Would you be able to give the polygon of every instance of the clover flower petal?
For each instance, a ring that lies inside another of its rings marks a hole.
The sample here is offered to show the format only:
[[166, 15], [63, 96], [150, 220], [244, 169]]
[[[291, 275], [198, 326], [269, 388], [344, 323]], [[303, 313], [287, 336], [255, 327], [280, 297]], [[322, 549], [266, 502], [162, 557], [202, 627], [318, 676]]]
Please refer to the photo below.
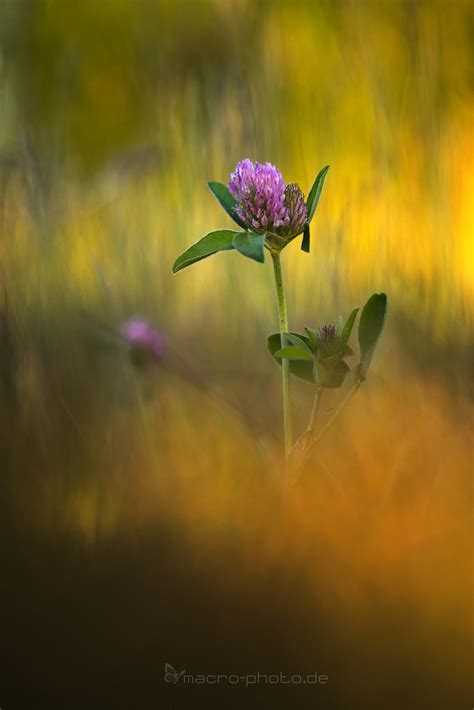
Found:
[[254, 163], [247, 158], [240, 162], [230, 177], [229, 190], [236, 201], [236, 213], [249, 229], [257, 233], [264, 233], [269, 232], [282, 237], [293, 237], [302, 231], [307, 217], [307, 211], [302, 190], [294, 183], [286, 185], [280, 172], [275, 166], [269, 163], [262, 164], [258, 162]]

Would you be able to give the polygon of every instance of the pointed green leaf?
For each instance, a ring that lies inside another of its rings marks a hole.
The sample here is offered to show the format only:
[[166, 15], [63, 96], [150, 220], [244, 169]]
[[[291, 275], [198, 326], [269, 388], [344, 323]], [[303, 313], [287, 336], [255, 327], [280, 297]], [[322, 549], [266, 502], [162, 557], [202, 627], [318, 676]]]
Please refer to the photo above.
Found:
[[236, 200], [231, 194], [227, 186], [219, 182], [211, 181], [207, 183], [211, 191], [227, 213], [238, 225], [244, 229], [246, 229], [246, 225], [235, 212]]
[[[346, 375], [350, 369], [342, 359], [338, 358], [332, 358], [328, 360], [314, 363], [314, 358], [309, 359], [308, 354], [304, 353], [306, 358], [297, 359], [293, 359], [292, 354], [294, 349], [299, 351], [300, 356], [305, 351], [289, 346], [281, 347], [281, 340], [280, 333], [274, 333], [267, 338], [267, 346], [270, 353], [281, 366], [282, 359], [282, 353], [288, 353], [289, 365], [290, 373], [298, 377], [314, 384], [318, 384], [325, 388], [338, 388], [342, 386]], [[300, 334], [294, 333], [288, 333], [287, 338], [304, 338]]]
[[275, 352], [275, 357], [281, 358], [285, 358], [291, 360], [298, 360], [313, 361], [313, 356], [306, 350], [304, 350], [295, 346], [287, 346]]
[[318, 174], [308, 196], [307, 203], [306, 203], [308, 215], [307, 219], [308, 223], [310, 223], [314, 215], [321, 193], [326, 175], [328, 171], [330, 166], [328, 165], [323, 168]]
[[355, 308], [351, 313], [344, 324], [341, 331], [341, 342], [347, 343], [350, 337], [352, 330], [359, 308]]
[[304, 252], [309, 253], [310, 251], [310, 227], [308, 223], [306, 223], [304, 227], [303, 239], [302, 241], [301, 248]]
[[387, 308], [387, 297], [385, 293], [375, 293], [369, 299], [363, 309], [360, 319], [358, 333], [361, 363], [360, 364], [360, 377], [364, 379], [372, 358], [378, 341], [384, 326]]
[[264, 263], [264, 251], [265, 235], [259, 235], [249, 232], [236, 233], [233, 240], [233, 246], [239, 253], [260, 263]]
[[184, 251], [176, 260], [173, 266], [173, 274], [184, 268], [219, 251], [230, 250], [234, 248], [232, 243], [235, 235], [239, 233], [229, 230], [217, 230], [206, 235], [197, 242]]

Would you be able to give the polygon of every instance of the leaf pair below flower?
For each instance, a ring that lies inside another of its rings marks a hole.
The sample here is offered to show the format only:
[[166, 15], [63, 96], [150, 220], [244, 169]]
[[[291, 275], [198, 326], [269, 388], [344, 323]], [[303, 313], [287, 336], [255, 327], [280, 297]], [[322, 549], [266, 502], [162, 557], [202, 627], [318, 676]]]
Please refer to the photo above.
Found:
[[326, 388], [339, 388], [342, 384], [345, 376], [350, 369], [341, 358], [329, 358], [325, 360], [318, 360], [311, 350], [309, 338], [300, 334], [291, 332], [286, 334], [286, 339], [291, 342], [298, 340], [304, 340], [305, 348], [292, 345], [281, 348], [281, 333], [274, 333], [267, 338], [267, 346], [271, 354], [280, 365], [283, 357], [288, 359], [290, 372], [297, 377]]
[[264, 249], [265, 235], [259, 235], [248, 232], [237, 232], [230, 230], [217, 230], [206, 235], [197, 242], [184, 251], [175, 262], [173, 266], [173, 272], [175, 273], [201, 260], [218, 252], [236, 249], [239, 253], [260, 263], [264, 263]]
[[344, 358], [353, 354], [348, 342], [359, 308], [354, 309], [341, 327], [340, 336], [341, 351], [338, 355], [321, 358], [318, 349], [316, 332], [307, 328], [307, 335], [291, 332], [285, 334], [286, 344], [282, 348], [280, 332], [270, 335], [267, 340], [267, 347], [274, 359], [280, 364], [283, 358], [289, 359], [290, 372], [297, 377], [326, 388], [341, 388], [348, 373], [353, 373], [354, 383], [364, 381], [384, 325], [387, 307], [387, 296], [383, 293], [371, 295], [360, 316], [358, 333], [360, 356], [360, 361], [351, 371]]

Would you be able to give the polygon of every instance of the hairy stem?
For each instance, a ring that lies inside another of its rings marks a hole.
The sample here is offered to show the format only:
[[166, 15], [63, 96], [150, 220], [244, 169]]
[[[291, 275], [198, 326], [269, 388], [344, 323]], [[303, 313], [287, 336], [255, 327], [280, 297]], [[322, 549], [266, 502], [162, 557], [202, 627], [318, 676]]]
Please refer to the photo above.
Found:
[[314, 399], [310, 420], [307, 431], [310, 432], [314, 432], [316, 426], [316, 422], [323, 391], [322, 387], [317, 386]]
[[336, 420], [345, 408], [354, 395], [361, 383], [359, 382], [350, 390], [332, 416], [319, 432], [315, 432], [317, 414], [319, 409], [323, 389], [318, 387], [315, 397], [309, 426], [305, 433], [296, 442], [294, 451], [291, 481], [293, 485], [297, 482], [301, 471], [314, 446], [315, 446]]
[[[282, 381], [283, 403], [284, 439], [285, 458], [287, 459], [291, 453], [293, 440], [290, 393], [290, 383], [289, 360], [283, 357], [282, 362]], [[274, 272], [277, 297], [279, 319], [281, 343], [282, 349], [287, 344], [288, 320], [287, 309], [280, 258], [280, 254], [272, 252], [272, 257]]]
[[332, 416], [321, 430], [317, 434], [313, 439], [312, 444], [314, 446], [330, 428], [345, 408], [352, 398], [360, 386], [361, 382], [358, 382], [348, 393], [336, 410]]

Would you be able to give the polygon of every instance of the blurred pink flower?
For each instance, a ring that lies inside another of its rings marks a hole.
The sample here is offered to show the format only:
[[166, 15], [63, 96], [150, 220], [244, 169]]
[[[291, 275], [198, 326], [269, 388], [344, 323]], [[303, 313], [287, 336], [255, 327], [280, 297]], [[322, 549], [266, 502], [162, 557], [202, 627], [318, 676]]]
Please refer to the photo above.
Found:
[[139, 317], [133, 317], [124, 323], [120, 329], [120, 334], [135, 352], [144, 355], [149, 355], [154, 361], [159, 361], [164, 358], [166, 350], [166, 346], [164, 337], [160, 331], [149, 323], [147, 320]]

